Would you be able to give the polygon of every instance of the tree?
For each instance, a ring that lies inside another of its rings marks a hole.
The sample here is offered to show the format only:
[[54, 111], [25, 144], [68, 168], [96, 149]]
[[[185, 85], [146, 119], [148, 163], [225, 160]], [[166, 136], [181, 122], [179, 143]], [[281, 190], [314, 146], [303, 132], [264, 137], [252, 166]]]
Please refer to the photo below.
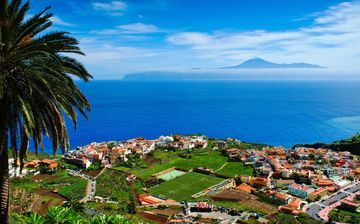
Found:
[[78, 46], [78, 41], [65, 32], [47, 31], [53, 25], [50, 20], [52, 14], [48, 13], [49, 7], [25, 20], [25, 16], [30, 6], [28, 1], [24, 3], [20, 0], [0, 0], [0, 136], [0, 220], [4, 223], [9, 223], [9, 190], [8, 149], [12, 149], [14, 157], [20, 160], [20, 166], [23, 167], [29, 144], [29, 139], [33, 140], [36, 151], [42, 144], [44, 134], [51, 140], [55, 155], [60, 147], [63, 153], [69, 146], [69, 140], [64, 115], [68, 116], [76, 128], [77, 114], [80, 113], [86, 117], [86, 113], [90, 110], [90, 104], [78, 88], [72, 77], [76, 77], [87, 82], [92, 78], [83, 65], [73, 58], [66, 56], [67, 53], [83, 54]]

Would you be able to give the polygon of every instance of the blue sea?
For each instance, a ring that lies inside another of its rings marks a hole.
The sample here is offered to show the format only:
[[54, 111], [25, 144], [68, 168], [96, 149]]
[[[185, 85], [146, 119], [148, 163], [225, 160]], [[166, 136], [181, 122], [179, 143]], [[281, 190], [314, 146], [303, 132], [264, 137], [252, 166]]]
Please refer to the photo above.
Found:
[[120, 80], [116, 81], [93, 81], [89, 83], [78, 82], [79, 86], [88, 98], [92, 106], [88, 121], [80, 117], [78, 127], [76, 131], [69, 125], [72, 146], [74, 147], [96, 141], [123, 140], [140, 136], [151, 139], [156, 138], [161, 135], [176, 133], [190, 134], [199, 133], [218, 138], [234, 137], [244, 141], [289, 146], [299, 143], [330, 142], [348, 137], [360, 131], [360, 82], [340, 81], [129, 81]]

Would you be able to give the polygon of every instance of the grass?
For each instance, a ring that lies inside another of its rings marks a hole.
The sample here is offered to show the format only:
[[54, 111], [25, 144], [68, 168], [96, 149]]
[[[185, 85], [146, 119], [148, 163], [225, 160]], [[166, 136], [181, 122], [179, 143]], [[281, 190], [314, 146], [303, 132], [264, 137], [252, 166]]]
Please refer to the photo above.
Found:
[[[228, 158], [224, 156], [218, 151], [206, 151], [202, 150], [198, 151], [191, 152], [192, 157], [187, 159], [178, 156], [179, 153], [169, 152], [155, 152], [154, 157], [162, 161], [143, 169], [135, 169], [131, 172], [138, 176], [143, 178], [147, 178], [154, 174], [162, 171], [169, 168], [174, 167], [184, 170], [190, 170], [199, 167], [205, 167], [213, 170], [217, 170], [223, 166], [228, 160]], [[252, 174], [252, 168], [246, 167], [240, 162], [229, 162], [223, 169], [219, 170], [219, 173], [231, 177], [235, 176], [236, 174], [240, 174], [245, 175]], [[167, 153], [169, 153], [167, 157]]]
[[211, 204], [213, 204], [217, 206], [220, 206], [228, 208], [235, 208], [233, 209], [249, 212], [256, 212], [262, 215], [265, 215], [265, 213], [257, 209], [251, 208], [247, 206], [240, 203], [241, 202], [224, 201], [212, 201]]
[[60, 194], [69, 199], [78, 200], [82, 199], [85, 195], [87, 185], [88, 181], [77, 177], [79, 179], [75, 179], [75, 178], [73, 179], [78, 181], [76, 182], [75, 182], [68, 186], [62, 188], [57, 192]]
[[205, 167], [214, 170], [216, 170], [226, 163], [227, 157], [222, 156], [219, 151], [204, 151], [196, 151], [191, 153], [192, 157], [188, 159], [179, 157], [173, 152], [169, 152], [169, 156], [165, 156], [167, 152], [159, 152], [155, 155], [158, 159], [160, 157], [162, 158], [161, 162], [155, 164], [145, 169], [139, 169], [131, 171], [136, 175], [145, 178], [150, 177], [151, 175], [172, 167], [175, 167], [179, 169], [186, 170], [190, 170], [199, 167]]
[[188, 200], [192, 200], [191, 195], [199, 192], [209, 187], [219, 183], [225, 179], [212, 176], [202, 174], [194, 172], [190, 173], [186, 174], [149, 189], [149, 192], [153, 194], [158, 196], [176, 200], [179, 201]]
[[41, 188], [54, 190], [59, 188], [59, 185], [70, 184], [74, 184], [80, 182], [82, 179], [79, 177], [70, 176], [66, 170], [59, 170], [59, 171], [52, 175], [47, 175], [50, 177], [44, 178], [45, 179], [35, 181], [34, 179], [38, 177], [39, 176], [33, 176], [29, 175], [22, 178], [12, 178], [10, 184], [11, 184], [11, 188], [20, 188], [24, 189], [28, 191], [32, 191], [37, 189], [41, 189]]
[[224, 167], [216, 172], [216, 173], [230, 177], [234, 177], [236, 175], [253, 175], [253, 168], [249, 166], [245, 166], [242, 162], [228, 162]]

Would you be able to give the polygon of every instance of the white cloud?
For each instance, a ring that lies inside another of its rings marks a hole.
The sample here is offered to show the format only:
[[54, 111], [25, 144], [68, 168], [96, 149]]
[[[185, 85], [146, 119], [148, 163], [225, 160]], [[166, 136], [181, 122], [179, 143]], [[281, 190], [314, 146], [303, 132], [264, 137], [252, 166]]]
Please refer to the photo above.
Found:
[[95, 10], [99, 10], [107, 12], [110, 15], [118, 16], [122, 16], [124, 12], [127, 8], [127, 4], [125, 2], [119, 1], [112, 1], [108, 3], [102, 2], [93, 2], [92, 5]]
[[170, 42], [180, 45], [197, 45], [199, 46], [204, 45], [210, 43], [214, 41], [214, 37], [208, 34], [197, 32], [183, 32], [173, 35], [170, 36], [166, 39]]
[[53, 16], [50, 18], [51, 22], [55, 25], [64, 26], [70, 27], [71, 26], [75, 26], [75, 24], [69, 23], [64, 21], [60, 18], [57, 16]]
[[121, 30], [125, 33], [133, 34], [142, 33], [140, 34], [147, 33], [153, 33], [160, 32], [160, 29], [154, 25], [150, 24], [138, 23], [131, 23], [133, 24], [128, 24], [117, 26], [117, 28]]
[[358, 59], [360, 54], [360, 1], [356, 1], [341, 3], [328, 9], [324, 12], [320, 13], [315, 17], [311, 26], [301, 28], [293, 30], [275, 32], [262, 30], [257, 30], [242, 32], [228, 32], [216, 31], [207, 33], [197, 32], [181, 32], [168, 36], [167, 41], [172, 44], [184, 46], [194, 53], [200, 58], [213, 60], [215, 62], [221, 62], [234, 63], [255, 56], [263, 57], [267, 59], [279, 62], [289, 62], [300, 61], [320, 64], [331, 68], [354, 67], [359, 67]]
[[[127, 24], [116, 26], [116, 27], [112, 29], [94, 30], [89, 33], [100, 35], [121, 35], [125, 38], [130, 36], [135, 40], [139, 39], [138, 33], [139, 34], [145, 34], [156, 33], [165, 32], [165, 31], [160, 29], [156, 26], [152, 24], [136, 23], [130, 23], [132, 24]], [[142, 39], [144, 38], [139, 38]]]
[[115, 44], [107, 44], [106, 42], [102, 42], [98, 40], [96, 44], [90, 41], [84, 41], [80, 40], [81, 49], [86, 55], [85, 57], [76, 55], [74, 56], [84, 63], [88, 67], [90, 72], [100, 78], [105, 78], [109, 75], [118, 74], [120, 79], [121, 76], [130, 72], [151, 70], [155, 67], [160, 68], [164, 67], [164, 62], [158, 58], [172, 58], [167, 56], [168, 52], [161, 49], [156, 49], [141, 47], [131, 47]]

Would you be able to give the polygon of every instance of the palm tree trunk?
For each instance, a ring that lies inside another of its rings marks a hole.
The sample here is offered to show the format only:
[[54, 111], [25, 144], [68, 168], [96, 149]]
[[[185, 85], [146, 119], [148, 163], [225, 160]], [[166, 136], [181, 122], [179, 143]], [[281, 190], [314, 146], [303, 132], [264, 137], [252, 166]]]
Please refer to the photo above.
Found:
[[3, 106], [7, 104], [5, 103], [3, 99], [0, 103], [0, 159], [0, 222], [6, 224], [10, 223], [9, 214], [9, 177], [9, 160], [8, 162], [9, 157], [8, 152], [8, 134], [7, 121], [8, 117], [6, 112]]
[[20, 165], [20, 174], [21, 174], [25, 164], [24, 161], [27, 155], [29, 143], [29, 139], [27, 135], [26, 134], [24, 127], [22, 130], [21, 137], [20, 151], [19, 155]]
[[8, 155], [8, 151], [7, 142], [6, 140], [4, 144], [1, 148], [0, 163], [0, 217], [1, 223], [7, 224], [10, 223], [9, 218], [9, 172]]

